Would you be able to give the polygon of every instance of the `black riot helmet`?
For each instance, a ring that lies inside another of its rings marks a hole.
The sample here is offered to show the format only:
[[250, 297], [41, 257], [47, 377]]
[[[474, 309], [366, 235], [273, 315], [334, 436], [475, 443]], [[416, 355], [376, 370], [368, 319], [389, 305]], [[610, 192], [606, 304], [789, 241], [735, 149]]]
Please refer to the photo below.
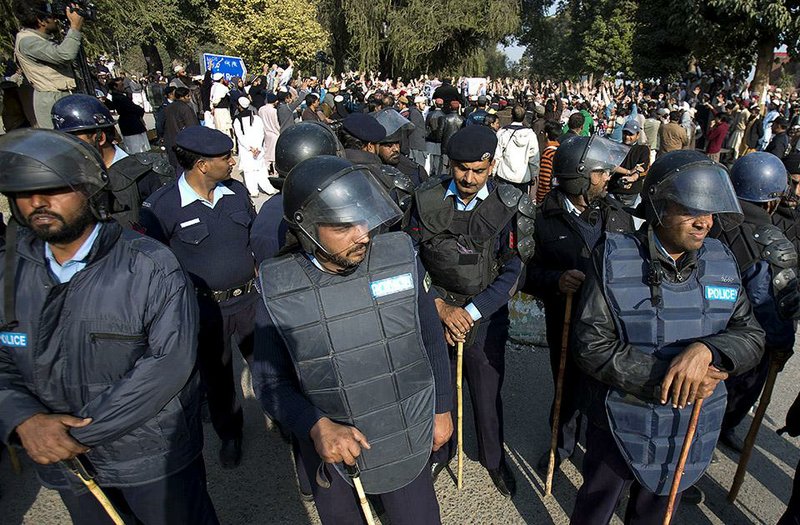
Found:
[[0, 137], [0, 192], [9, 197], [13, 216], [19, 222], [25, 225], [25, 219], [21, 217], [13, 198], [16, 193], [65, 188], [84, 191], [88, 196], [91, 209], [98, 220], [108, 220], [108, 193], [104, 191], [108, 181], [108, 177], [102, 160], [97, 151], [90, 145], [68, 134], [46, 129], [24, 129], [13, 131]]
[[295, 232], [304, 250], [312, 254], [318, 248], [327, 254], [332, 255], [320, 240], [317, 226], [340, 225], [359, 225], [367, 232], [390, 226], [401, 218], [402, 212], [365, 167], [354, 164], [346, 159], [334, 156], [324, 155], [302, 161], [289, 174], [283, 186], [284, 219]]
[[788, 189], [788, 174], [784, 163], [775, 155], [765, 152], [753, 152], [737, 160], [733, 166], [730, 173], [733, 186], [739, 199], [756, 203], [764, 203], [786, 197]]
[[667, 212], [669, 203], [674, 203], [683, 207], [689, 214], [698, 215], [712, 214], [718, 220], [723, 229], [729, 229], [743, 221], [743, 214], [727, 170], [724, 166], [713, 161], [703, 153], [692, 150], [678, 150], [661, 155], [651, 166], [644, 180], [641, 196], [644, 218], [652, 225], [660, 224]]
[[344, 149], [333, 131], [324, 123], [307, 121], [295, 124], [289, 127], [280, 134], [276, 144], [274, 165], [279, 177], [269, 178], [273, 184], [282, 185], [289, 172], [299, 163], [310, 158], [325, 155], [344, 157]]
[[612, 141], [603, 137], [594, 135], [590, 137], [571, 136], [564, 140], [556, 150], [553, 161], [553, 175], [557, 177], [559, 190], [572, 195], [583, 195], [587, 193], [591, 183], [591, 172], [600, 170], [610, 171], [619, 166], [624, 160], [630, 148], [623, 144]]
[[116, 122], [107, 107], [95, 97], [84, 94], [72, 94], [58, 100], [51, 109], [51, 118], [55, 130], [71, 133], [82, 131], [114, 127]]

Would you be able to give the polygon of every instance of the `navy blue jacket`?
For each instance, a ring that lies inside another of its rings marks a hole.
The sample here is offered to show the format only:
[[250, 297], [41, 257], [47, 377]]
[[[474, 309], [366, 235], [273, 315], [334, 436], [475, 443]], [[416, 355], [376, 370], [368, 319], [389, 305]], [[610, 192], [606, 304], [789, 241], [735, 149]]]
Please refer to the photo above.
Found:
[[[140, 223], [145, 233], [170, 247], [198, 289], [220, 291], [243, 285], [255, 276], [255, 263], [250, 246], [250, 226], [256, 214], [244, 184], [229, 178], [221, 184], [234, 191], [234, 195], [226, 195], [219, 200], [213, 209], [198, 200], [182, 208], [178, 180], [162, 187], [145, 201], [140, 213]], [[257, 300], [257, 294], [245, 294], [219, 304], [228, 313], [233, 313]], [[201, 316], [205, 318], [206, 310], [204, 300], [201, 304]]]
[[260, 266], [263, 261], [276, 256], [280, 250], [286, 243], [286, 236], [288, 229], [288, 225], [283, 219], [283, 195], [278, 193], [265, 202], [262, 206], [253, 222], [250, 233], [250, 242], [257, 266]]
[[[203, 438], [199, 414], [198, 377], [195, 371], [198, 313], [193, 287], [173, 254], [161, 244], [112, 222], [105, 223], [90, 252], [87, 266], [66, 283], [60, 285], [53, 277], [46, 262], [44, 244], [24, 227], [19, 232], [16, 263], [16, 317], [20, 323], [12, 332], [25, 335], [25, 340], [5, 335], [0, 350], [0, 438], [7, 443], [18, 442], [15, 427], [39, 412], [93, 418], [89, 425], [69, 431], [74, 438], [91, 449], [87, 454], [100, 486], [133, 486], [152, 482], [183, 469], [202, 452]], [[50, 488], [65, 488], [78, 482], [59, 465], [35, 465], [41, 482]], [[0, 276], [6, 268], [0, 264]]]
[[776, 300], [773, 291], [772, 283], [773, 269], [760, 255], [761, 247], [757, 245], [753, 236], [756, 228], [760, 226], [767, 226], [772, 224], [771, 218], [763, 208], [758, 205], [745, 201], [740, 201], [745, 218], [743, 223], [732, 230], [723, 232], [718, 227], [711, 232], [728, 245], [736, 257], [744, 288], [752, 305], [754, 316], [765, 332], [765, 350], [772, 351], [791, 352], [794, 345], [795, 335], [794, 322], [790, 319], [783, 319], [779, 314]]

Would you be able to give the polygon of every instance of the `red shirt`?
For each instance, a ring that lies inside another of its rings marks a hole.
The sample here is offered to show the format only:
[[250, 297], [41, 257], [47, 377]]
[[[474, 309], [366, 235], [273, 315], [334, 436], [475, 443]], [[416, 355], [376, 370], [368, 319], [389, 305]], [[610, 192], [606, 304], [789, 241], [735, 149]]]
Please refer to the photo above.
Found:
[[722, 147], [722, 144], [729, 130], [729, 123], [721, 122], [709, 130], [707, 137], [708, 146], [707, 146], [706, 153], [712, 154], [713, 153], [719, 153]]

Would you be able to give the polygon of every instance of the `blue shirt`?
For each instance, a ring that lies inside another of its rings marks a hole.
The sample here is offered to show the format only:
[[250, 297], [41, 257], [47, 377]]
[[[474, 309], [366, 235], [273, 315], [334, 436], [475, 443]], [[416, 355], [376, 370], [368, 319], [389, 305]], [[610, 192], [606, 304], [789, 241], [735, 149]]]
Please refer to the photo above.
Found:
[[113, 159], [112, 160], [112, 165], [121, 160], [129, 156], [130, 155], [121, 148], [117, 146], [115, 146], [115, 154]]
[[481, 189], [480, 189], [476, 195], [470, 202], [465, 204], [461, 199], [458, 193], [455, 180], [452, 180], [444, 196], [444, 200], [451, 196], [454, 197], [455, 206], [457, 211], [472, 211], [477, 206], [479, 202], [486, 199], [489, 195], [489, 191], [486, 183]]
[[206, 199], [198, 194], [189, 184], [185, 178], [185, 172], [178, 180], [177, 185], [180, 197], [180, 203], [182, 208], [187, 206], [198, 200], [210, 208], [214, 208], [221, 198], [227, 195], [233, 195], [235, 192], [218, 182], [213, 193], [213, 202], [210, 202]]
[[53, 254], [49, 243], [45, 243], [45, 257], [51, 271], [59, 283], [64, 283], [69, 282], [74, 275], [86, 267], [89, 253], [93, 245], [99, 234], [102, 225], [97, 223], [91, 234], [87, 238], [71, 259], [67, 260], [63, 264], [59, 264], [56, 260]]
[[[470, 202], [465, 204], [461, 199], [458, 193], [455, 180], [453, 179], [448, 187], [444, 197], [444, 200], [453, 195], [454, 199], [455, 205], [457, 211], [471, 211], [482, 201], [486, 199], [489, 195], [488, 185], [486, 184], [481, 188]], [[471, 302], [464, 307], [474, 321], [478, 320], [483, 316], [474, 304]]]

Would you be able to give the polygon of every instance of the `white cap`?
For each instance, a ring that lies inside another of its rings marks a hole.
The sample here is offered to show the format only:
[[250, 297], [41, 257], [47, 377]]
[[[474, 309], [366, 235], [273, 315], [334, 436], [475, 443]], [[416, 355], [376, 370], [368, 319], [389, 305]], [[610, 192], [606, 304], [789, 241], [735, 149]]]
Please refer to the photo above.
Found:
[[243, 97], [239, 97], [238, 102], [238, 103], [241, 107], [245, 109], [249, 107], [251, 103], [250, 99], [247, 97], [241, 96]]
[[224, 76], [222, 73], [217, 72], [212, 75], [212, 80], [217, 81], [222, 80]]
[[341, 95], [336, 95], [334, 98], [334, 102], [336, 103], [340, 103], [344, 101], [344, 97]]
[[181, 65], [175, 65], [173, 69], [174, 72], [177, 73], [184, 71], [185, 71], [185, 67]]
[[414, 103], [416, 104], [420, 103], [424, 103], [426, 102], [426, 98], [423, 96], [416, 96], [414, 99]]

